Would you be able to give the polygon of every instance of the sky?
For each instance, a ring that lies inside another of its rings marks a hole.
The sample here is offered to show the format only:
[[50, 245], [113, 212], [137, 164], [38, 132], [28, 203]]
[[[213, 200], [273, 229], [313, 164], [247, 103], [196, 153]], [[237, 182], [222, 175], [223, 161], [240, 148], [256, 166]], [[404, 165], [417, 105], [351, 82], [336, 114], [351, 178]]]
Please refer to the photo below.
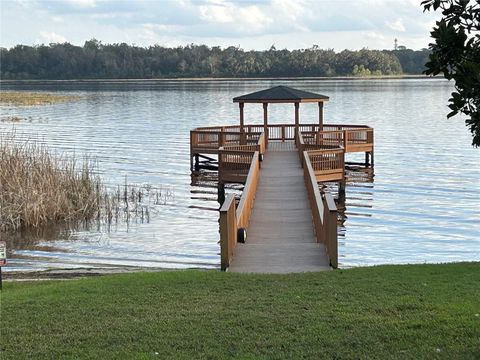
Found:
[[395, 37], [399, 44], [413, 49], [428, 48], [430, 31], [440, 14], [424, 13], [419, 0], [214, 0], [0, 0], [0, 46], [10, 48], [18, 44], [31, 45], [68, 42], [77, 45], [83, 45], [85, 41], [95, 38], [103, 43], [124, 43], [140, 46], [159, 45], [169, 47], [185, 46], [191, 43], [225, 47], [238, 46], [246, 50], [267, 50], [273, 45], [278, 49], [305, 49], [316, 45], [321, 48], [339, 51], [346, 49], [393, 49]]

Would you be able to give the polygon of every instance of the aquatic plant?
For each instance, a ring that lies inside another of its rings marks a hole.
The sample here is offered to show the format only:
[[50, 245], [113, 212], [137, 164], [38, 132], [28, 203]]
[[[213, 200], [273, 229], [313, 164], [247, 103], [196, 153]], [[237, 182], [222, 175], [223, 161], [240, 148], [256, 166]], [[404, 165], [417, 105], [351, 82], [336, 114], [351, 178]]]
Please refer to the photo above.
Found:
[[129, 185], [125, 178], [125, 184], [112, 191], [107, 188], [99, 175], [98, 165], [95, 159], [84, 157], [80, 160], [72, 156], [58, 155], [49, 150], [45, 144], [38, 140], [20, 140], [13, 134], [0, 135], [0, 232], [30, 229], [36, 229], [61, 223], [72, 224], [96, 222], [109, 224], [121, 221], [129, 221], [133, 218], [145, 222], [149, 222], [151, 209], [156, 205], [165, 204], [173, 198], [173, 192], [155, 188], [149, 185]]
[[66, 95], [60, 95], [42, 92], [10, 92], [0, 91], [0, 104], [2, 105], [29, 106], [51, 104], [69, 101], [76, 100], [80, 98], [80, 96]]

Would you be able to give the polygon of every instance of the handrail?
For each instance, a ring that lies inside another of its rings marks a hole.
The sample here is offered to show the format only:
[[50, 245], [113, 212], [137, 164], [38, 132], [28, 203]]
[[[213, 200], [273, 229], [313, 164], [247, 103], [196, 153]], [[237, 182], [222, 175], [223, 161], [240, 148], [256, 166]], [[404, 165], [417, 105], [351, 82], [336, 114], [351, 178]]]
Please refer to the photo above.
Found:
[[219, 148], [219, 150], [223, 152], [228, 151], [248, 152], [253, 153], [256, 151], [263, 155], [265, 152], [266, 147], [265, 144], [265, 135], [262, 131], [262, 133], [260, 133], [257, 141], [256, 144], [227, 144]]
[[[293, 140], [296, 138], [296, 128], [294, 124], [268, 124], [266, 130], [263, 125], [244, 125], [242, 133], [239, 126], [208, 127], [198, 128], [190, 131], [191, 152], [200, 151], [217, 153], [219, 147], [234, 145], [250, 145], [259, 144], [262, 132], [264, 138], [262, 142], [266, 146], [269, 140], [278, 140], [282, 141]], [[365, 125], [347, 125], [325, 124], [321, 132], [318, 124], [300, 124], [298, 127], [304, 137], [303, 141], [310, 149], [318, 147], [316, 145], [326, 148], [331, 148], [339, 146], [343, 146], [346, 152], [373, 152], [373, 128]], [[262, 155], [262, 149], [259, 150]]]
[[229, 267], [237, 242], [237, 232], [239, 228], [248, 228], [252, 211], [258, 183], [260, 167], [259, 153], [257, 150], [253, 156], [243, 191], [237, 209], [235, 205], [235, 198], [233, 194], [227, 195], [226, 199], [220, 209], [220, 236], [221, 258], [221, 269], [225, 270]]
[[300, 161], [302, 165], [302, 167], [304, 166], [303, 159], [303, 153], [305, 149], [305, 145], [302, 133], [300, 131], [296, 131], [296, 138], [295, 143], [298, 150]]
[[333, 180], [343, 181], [345, 168], [344, 161], [345, 152], [343, 148], [339, 148], [315, 150], [309, 150], [305, 151], [308, 157], [314, 173], [318, 180], [325, 179], [322, 181], [335, 181]]
[[307, 152], [303, 151], [304, 161], [304, 175], [307, 192], [312, 212], [312, 216], [317, 242], [324, 244], [330, 264], [333, 268], [338, 268], [338, 246], [337, 223], [337, 209], [330, 194], [326, 193], [324, 197], [321, 196], [313, 169], [310, 162]]
[[225, 149], [221, 147], [218, 153], [218, 166], [219, 182], [226, 182], [230, 181], [237, 182], [242, 182], [246, 179], [251, 165], [252, 157], [256, 154], [249, 151], [231, 150]]
[[223, 152], [227, 151], [232, 152], [242, 152], [253, 153], [258, 150], [258, 145], [245, 145], [229, 144], [219, 148], [219, 150]]
[[266, 137], [264, 132], [262, 132], [259, 137], [259, 139], [257, 143], [258, 144], [258, 148], [259, 154], [263, 155], [265, 153], [266, 149]]
[[255, 152], [251, 164], [237, 210], [236, 209], [237, 228], [247, 228], [249, 224], [250, 219], [255, 197], [258, 184], [260, 167], [259, 154], [258, 152]]
[[[371, 129], [373, 128], [367, 125], [357, 124], [354, 125], [350, 124], [323, 124], [323, 131], [340, 131], [352, 129]], [[225, 126], [198, 127], [192, 130], [194, 131], [213, 131], [236, 132], [240, 132], [240, 126], [236, 125], [229, 125]], [[298, 125], [302, 132], [318, 132], [320, 125], [317, 123], [303, 123]], [[264, 124], [244, 124], [244, 131], [249, 132], [255, 132], [251, 129], [256, 129], [258, 133], [262, 132], [264, 128]], [[295, 127], [295, 124], [268, 124], [269, 127]]]
[[[302, 149], [303, 139], [300, 130], [296, 135], [296, 140], [300, 146], [297, 146], [301, 157], [301, 161], [304, 172], [304, 179], [307, 190], [308, 197], [312, 213], [312, 218], [314, 226], [317, 242], [324, 244], [330, 264], [333, 268], [338, 268], [338, 245], [337, 222], [337, 209], [335, 203], [331, 194], [327, 193], [322, 196], [319, 189], [315, 172], [309, 154], [310, 152]], [[343, 151], [343, 149], [338, 150]], [[342, 171], [343, 174], [343, 166]]]

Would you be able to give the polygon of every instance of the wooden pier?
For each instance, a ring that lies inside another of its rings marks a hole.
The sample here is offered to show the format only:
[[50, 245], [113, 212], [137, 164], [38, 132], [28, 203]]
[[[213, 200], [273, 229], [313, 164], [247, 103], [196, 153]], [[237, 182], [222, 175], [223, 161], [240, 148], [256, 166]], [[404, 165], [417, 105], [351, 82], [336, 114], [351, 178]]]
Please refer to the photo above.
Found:
[[262, 272], [283, 273], [328, 270], [330, 266], [325, 246], [316, 241], [309, 202], [303, 176], [303, 171], [293, 141], [282, 143], [270, 143], [269, 148], [262, 163], [255, 201], [248, 229], [248, 235], [246, 243], [238, 243], [234, 255], [228, 271], [239, 272]]
[[[365, 152], [365, 166], [374, 166], [373, 129], [367, 126], [353, 125], [323, 125], [323, 103], [329, 100], [326, 96], [284, 87], [276, 87], [233, 99], [240, 104], [240, 126], [207, 127], [194, 129], [190, 132], [191, 170], [195, 172], [204, 169], [218, 169], [220, 212], [221, 269], [238, 272], [285, 273], [327, 270], [338, 267], [337, 220], [337, 210], [331, 193], [320, 193], [319, 183], [338, 181], [340, 196], [345, 190], [345, 154], [351, 152]], [[295, 103], [295, 124], [268, 124], [268, 103], [287, 103]], [[262, 103], [264, 111], [264, 125], [246, 125], [243, 120], [244, 102]], [[300, 102], [318, 102], [319, 120], [318, 124], [299, 124], [299, 106]], [[232, 194], [225, 196], [224, 183], [244, 183], [245, 185], [238, 203]], [[211, 156], [218, 156], [215, 167], [215, 159]]]

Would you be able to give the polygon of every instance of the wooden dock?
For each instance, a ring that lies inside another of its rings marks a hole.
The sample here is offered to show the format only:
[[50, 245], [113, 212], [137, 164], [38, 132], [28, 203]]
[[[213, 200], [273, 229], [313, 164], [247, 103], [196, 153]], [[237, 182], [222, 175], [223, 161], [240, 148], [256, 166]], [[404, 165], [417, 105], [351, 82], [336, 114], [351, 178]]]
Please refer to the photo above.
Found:
[[330, 266], [325, 246], [316, 241], [311, 212], [304, 180], [303, 172], [294, 143], [290, 142], [271, 142], [263, 162], [254, 205], [248, 230], [248, 235], [246, 243], [237, 245], [229, 270], [235, 272], [274, 273], [288, 273], [329, 270]]
[[[320, 193], [319, 183], [338, 181], [339, 197], [345, 196], [345, 153], [365, 152], [365, 167], [374, 167], [374, 129], [365, 125], [323, 124], [323, 105], [330, 100], [328, 96], [283, 86], [275, 87], [236, 97], [232, 100], [239, 105], [239, 126], [216, 126], [196, 128], [190, 132], [190, 166], [193, 173], [204, 170], [218, 170], [218, 197], [220, 204], [220, 233], [221, 269], [237, 272], [287, 273], [325, 270], [338, 267], [337, 208], [330, 192]], [[278, 103], [290, 103], [294, 105], [294, 124], [271, 124], [268, 120], [268, 105]], [[246, 103], [263, 104], [263, 124], [244, 124], [244, 107]], [[300, 123], [300, 103], [318, 104], [318, 123]], [[241, 183], [245, 185], [239, 201], [231, 194], [225, 195], [225, 183]]]

